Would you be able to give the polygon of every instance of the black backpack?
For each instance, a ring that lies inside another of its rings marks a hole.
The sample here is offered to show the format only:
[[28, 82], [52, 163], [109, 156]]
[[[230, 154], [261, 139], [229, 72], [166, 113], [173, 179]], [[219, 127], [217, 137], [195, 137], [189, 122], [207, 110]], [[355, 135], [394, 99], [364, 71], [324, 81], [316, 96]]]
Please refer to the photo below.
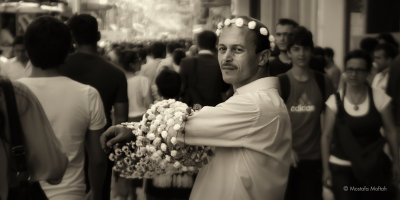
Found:
[[[281, 91], [281, 96], [285, 103], [287, 102], [290, 92], [290, 83], [288, 75], [286, 73], [284, 74], [283, 74], [278, 77], [279, 79]], [[328, 99], [325, 89], [325, 78], [323, 74], [319, 72], [315, 71], [313, 71], [315, 79], [322, 95], [322, 99], [323, 101], [324, 102]], [[326, 109], [325, 108], [325, 103], [324, 103], [323, 103], [322, 110]]]

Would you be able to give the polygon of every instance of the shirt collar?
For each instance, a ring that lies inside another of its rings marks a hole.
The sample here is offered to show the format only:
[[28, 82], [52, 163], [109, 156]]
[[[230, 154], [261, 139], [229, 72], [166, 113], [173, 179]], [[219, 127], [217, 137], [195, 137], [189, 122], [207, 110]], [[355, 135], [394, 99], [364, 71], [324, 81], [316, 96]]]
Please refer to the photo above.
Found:
[[276, 77], [264, 77], [266, 78], [261, 78], [247, 84], [239, 88], [237, 88], [236, 93], [238, 94], [242, 94], [256, 91], [261, 90], [265, 90], [273, 88], [278, 89], [279, 87], [279, 79]]
[[203, 49], [199, 51], [198, 54], [208, 54], [213, 55], [213, 52], [209, 50]]

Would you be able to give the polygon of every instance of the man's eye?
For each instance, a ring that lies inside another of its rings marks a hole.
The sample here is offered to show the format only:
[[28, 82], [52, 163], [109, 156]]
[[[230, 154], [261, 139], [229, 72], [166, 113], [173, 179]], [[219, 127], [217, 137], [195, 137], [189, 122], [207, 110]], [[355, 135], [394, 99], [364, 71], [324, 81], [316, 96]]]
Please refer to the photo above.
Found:
[[226, 51], [226, 48], [224, 47], [218, 47], [217, 51], [218, 50], [220, 52]]
[[240, 48], [234, 48], [234, 52], [237, 53], [242, 53], [244, 50]]

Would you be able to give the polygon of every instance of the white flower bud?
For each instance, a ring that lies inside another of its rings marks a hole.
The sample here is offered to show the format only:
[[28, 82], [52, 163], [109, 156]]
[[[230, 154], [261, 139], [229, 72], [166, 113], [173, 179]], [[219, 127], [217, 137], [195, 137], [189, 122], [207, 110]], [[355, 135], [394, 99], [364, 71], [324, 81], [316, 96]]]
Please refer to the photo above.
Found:
[[222, 29], [223, 27], [223, 22], [219, 22], [217, 25], [218, 30], [219, 29]]
[[176, 150], [172, 150], [171, 152], [171, 156], [174, 157], [177, 155], [177, 151]]
[[255, 29], [256, 26], [256, 22], [254, 21], [250, 21], [248, 24], [248, 28], [251, 29]]
[[237, 18], [235, 22], [235, 25], [238, 27], [242, 27], [244, 23], [243, 19], [241, 18]]
[[231, 20], [229, 19], [225, 19], [224, 24], [225, 26], [229, 26], [231, 22]]
[[177, 141], [176, 137], [172, 137], [171, 140], [171, 142], [174, 146], [177, 142]]
[[162, 131], [161, 134], [162, 138], [166, 139], [168, 135], [167, 131]]
[[260, 34], [264, 35], [265, 36], [269, 35], [268, 34], [268, 30], [264, 27], [261, 27], [260, 30]]
[[173, 128], [174, 130], [178, 131], [181, 127], [179, 124], [175, 124]]
[[167, 149], [167, 145], [164, 143], [162, 143], [161, 146], [161, 150], [165, 152]]
[[174, 166], [175, 168], [179, 168], [181, 165], [179, 161], [176, 161], [174, 164]]
[[155, 139], [155, 137], [156, 137], [154, 133], [150, 133], [146, 136], [150, 141], [151, 139], [151, 141]]

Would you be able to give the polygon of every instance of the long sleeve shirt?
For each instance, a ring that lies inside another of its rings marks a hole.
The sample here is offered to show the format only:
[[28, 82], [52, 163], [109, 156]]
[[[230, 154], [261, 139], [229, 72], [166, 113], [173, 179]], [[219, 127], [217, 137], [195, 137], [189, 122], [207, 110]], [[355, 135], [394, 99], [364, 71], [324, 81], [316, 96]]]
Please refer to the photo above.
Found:
[[278, 93], [278, 83], [277, 78], [268, 77], [259, 79], [237, 89], [235, 95], [215, 107], [205, 107], [195, 114], [189, 117], [185, 127], [185, 135], [178, 136], [179, 140], [191, 145], [206, 145], [215, 147], [214, 155], [209, 163], [200, 170], [193, 188], [190, 199], [194, 200], [207, 199], [211, 200], [224, 199], [258, 199], [266, 200], [283, 199], [286, 187], [290, 163], [291, 135], [290, 120], [284, 103]]

